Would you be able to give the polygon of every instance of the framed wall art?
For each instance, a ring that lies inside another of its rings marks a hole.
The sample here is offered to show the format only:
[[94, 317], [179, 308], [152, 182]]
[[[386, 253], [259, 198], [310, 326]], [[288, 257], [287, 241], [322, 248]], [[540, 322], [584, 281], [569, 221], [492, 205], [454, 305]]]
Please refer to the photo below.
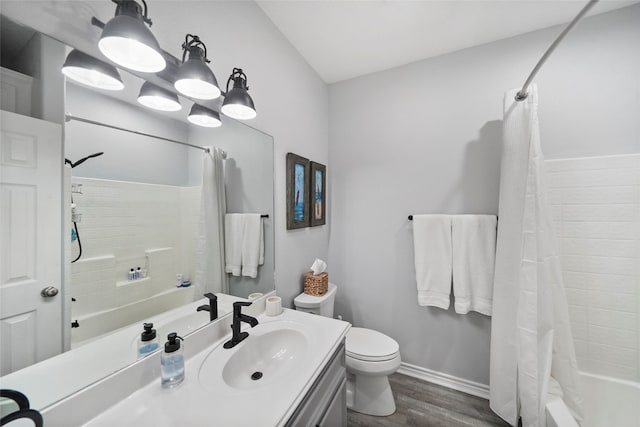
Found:
[[310, 190], [310, 208], [311, 210], [310, 215], [311, 219], [310, 220], [311, 226], [315, 226], [324, 225], [326, 222], [326, 166], [312, 161], [310, 164], [311, 185]]
[[310, 226], [310, 208], [309, 203], [311, 199], [308, 194], [310, 186], [310, 160], [292, 153], [287, 153], [286, 189], [287, 211], [287, 229], [293, 229], [302, 228]]

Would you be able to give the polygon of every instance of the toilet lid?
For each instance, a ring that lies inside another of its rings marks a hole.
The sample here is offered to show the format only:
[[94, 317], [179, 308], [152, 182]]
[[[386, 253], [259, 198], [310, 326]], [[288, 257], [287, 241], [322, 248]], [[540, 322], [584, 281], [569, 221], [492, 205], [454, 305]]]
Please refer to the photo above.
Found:
[[352, 327], [347, 334], [346, 341], [346, 354], [356, 359], [373, 361], [378, 360], [387, 360], [391, 359], [397, 355], [399, 351], [399, 346], [397, 342], [391, 338], [381, 333], [374, 330], [363, 328]]

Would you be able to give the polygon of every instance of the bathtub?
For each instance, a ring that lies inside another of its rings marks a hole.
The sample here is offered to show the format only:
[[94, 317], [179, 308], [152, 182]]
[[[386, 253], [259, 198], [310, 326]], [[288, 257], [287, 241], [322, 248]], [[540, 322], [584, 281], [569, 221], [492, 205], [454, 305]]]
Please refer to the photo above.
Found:
[[640, 383], [623, 380], [581, 372], [580, 376], [582, 393], [584, 401], [583, 409], [584, 413], [584, 421], [577, 423], [562, 400], [558, 398], [549, 401], [546, 406], [547, 418], [547, 427], [640, 427]]
[[188, 288], [172, 288], [160, 293], [132, 303], [111, 309], [79, 316], [74, 316], [72, 320], [77, 320], [80, 326], [71, 330], [71, 348], [76, 348], [117, 330], [123, 327], [133, 324], [137, 326], [147, 319], [193, 302], [194, 287]]

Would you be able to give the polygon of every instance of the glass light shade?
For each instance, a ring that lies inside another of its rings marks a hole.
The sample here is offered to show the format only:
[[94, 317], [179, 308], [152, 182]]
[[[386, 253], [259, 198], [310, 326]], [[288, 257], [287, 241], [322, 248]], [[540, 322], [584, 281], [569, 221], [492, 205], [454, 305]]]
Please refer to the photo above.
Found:
[[78, 50], [74, 49], [68, 54], [62, 69], [63, 75], [76, 82], [92, 87], [105, 90], [115, 91], [124, 89], [124, 85], [117, 69], [111, 65], [97, 59]]
[[174, 85], [178, 91], [186, 96], [196, 99], [209, 100], [218, 98], [222, 92], [217, 87], [197, 79], [182, 79], [176, 81]]
[[181, 105], [179, 101], [178, 96], [174, 93], [149, 82], [145, 82], [142, 86], [137, 100], [141, 104], [150, 108], [162, 111], [178, 111], [181, 109]]
[[198, 47], [192, 47], [189, 52], [189, 59], [181, 65], [178, 71], [174, 85], [178, 91], [186, 96], [196, 99], [209, 100], [218, 98], [221, 94], [215, 75], [212, 71], [206, 64], [204, 58], [204, 52]]
[[188, 117], [189, 122], [199, 126], [208, 127], [220, 127], [222, 124], [219, 113], [217, 112], [197, 104], [194, 104], [191, 109], [190, 113]]
[[142, 20], [128, 15], [117, 15], [105, 24], [101, 37], [98, 43], [99, 48], [106, 57], [117, 64], [135, 71], [146, 72], [158, 72], [166, 68], [166, 62], [161, 52], [158, 42]]
[[229, 91], [225, 97], [221, 110], [224, 114], [232, 118], [240, 120], [247, 120], [255, 118], [257, 114], [255, 108], [252, 98], [244, 88], [238, 87], [234, 83], [234, 87]]

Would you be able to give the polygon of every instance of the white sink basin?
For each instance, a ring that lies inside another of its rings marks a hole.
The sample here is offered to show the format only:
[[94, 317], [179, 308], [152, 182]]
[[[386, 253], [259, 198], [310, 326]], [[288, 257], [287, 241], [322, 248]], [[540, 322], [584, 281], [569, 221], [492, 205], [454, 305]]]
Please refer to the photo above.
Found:
[[250, 336], [232, 349], [224, 349], [222, 345], [217, 346], [205, 359], [200, 367], [199, 376], [200, 382], [206, 389], [213, 389], [219, 387], [221, 379], [225, 385], [234, 389], [241, 390], [260, 388], [295, 376], [298, 369], [304, 362], [309, 348], [309, 334], [304, 324], [288, 321], [277, 321], [258, 325], [252, 329], [246, 329]]
[[307, 345], [306, 339], [301, 332], [290, 329], [283, 329], [248, 338], [246, 344], [237, 350], [224, 366], [222, 374], [225, 383], [236, 388], [249, 388], [278, 378], [298, 362]]

